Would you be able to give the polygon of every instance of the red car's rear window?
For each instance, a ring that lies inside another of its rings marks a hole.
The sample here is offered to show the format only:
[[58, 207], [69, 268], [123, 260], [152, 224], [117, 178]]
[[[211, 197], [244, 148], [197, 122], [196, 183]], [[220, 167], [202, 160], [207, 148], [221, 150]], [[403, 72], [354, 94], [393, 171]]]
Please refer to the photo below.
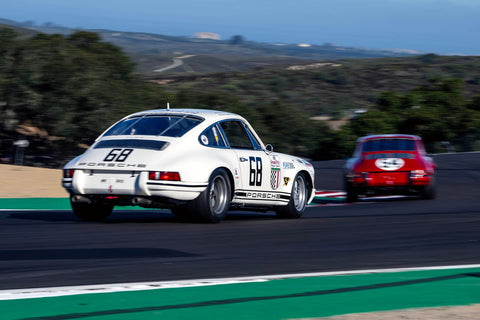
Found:
[[415, 151], [415, 144], [414, 140], [408, 139], [394, 139], [388, 138], [390, 139], [378, 139], [366, 141], [363, 145], [363, 152], [371, 152], [392, 151]]

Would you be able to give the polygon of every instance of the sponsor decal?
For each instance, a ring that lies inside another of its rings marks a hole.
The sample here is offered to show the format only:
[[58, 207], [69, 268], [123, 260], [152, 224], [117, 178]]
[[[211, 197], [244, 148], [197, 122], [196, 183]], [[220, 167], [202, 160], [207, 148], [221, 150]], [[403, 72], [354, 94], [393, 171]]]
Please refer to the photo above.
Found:
[[209, 141], [206, 135], [201, 135], [201, 136], [200, 138], [203, 144], [208, 145]]
[[380, 158], [382, 159], [377, 159], [375, 162], [375, 166], [378, 168], [382, 170], [391, 171], [397, 170], [403, 167], [405, 163], [404, 159], [398, 158]]
[[290, 178], [288, 177], [284, 177], [284, 186], [287, 186], [290, 180]]
[[110, 194], [113, 193], [113, 189], [112, 185], [109, 185], [108, 190], [108, 191]]
[[295, 169], [294, 163], [292, 162], [283, 162], [283, 169]]
[[234, 175], [235, 179], [240, 179], [240, 174], [239, 176], [238, 168], [234, 168]]
[[273, 156], [271, 159], [271, 183], [271, 187], [273, 190], [277, 190], [279, 186], [280, 182], [280, 161], [279, 161], [277, 156]]
[[271, 169], [276, 168], [280, 169], [280, 161], [279, 161], [277, 156], [273, 156], [273, 158], [271, 160]]

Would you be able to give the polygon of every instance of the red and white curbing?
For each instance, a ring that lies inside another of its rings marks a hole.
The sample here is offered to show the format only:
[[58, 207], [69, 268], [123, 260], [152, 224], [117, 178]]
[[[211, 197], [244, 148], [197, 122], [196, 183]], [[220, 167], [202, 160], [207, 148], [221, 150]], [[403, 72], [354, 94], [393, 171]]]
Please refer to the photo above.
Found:
[[346, 193], [342, 191], [336, 191], [338, 190], [332, 191], [327, 191], [324, 190], [320, 191], [316, 191], [315, 196], [316, 197], [336, 198], [345, 197]]

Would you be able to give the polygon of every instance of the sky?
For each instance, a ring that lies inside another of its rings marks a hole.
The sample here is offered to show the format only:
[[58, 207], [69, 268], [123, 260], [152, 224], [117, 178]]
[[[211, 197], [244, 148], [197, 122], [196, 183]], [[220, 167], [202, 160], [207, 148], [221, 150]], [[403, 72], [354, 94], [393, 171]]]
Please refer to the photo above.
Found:
[[197, 32], [211, 32], [220, 34], [221, 39], [228, 39], [234, 35], [241, 35], [246, 39], [252, 41], [275, 43], [300, 43], [319, 44], [330, 43], [338, 45], [379, 49], [409, 49], [426, 53], [480, 55], [480, 0], [275, 0], [137, 0], [133, 1], [117, 0], [0, 0], [0, 18], [14, 20], [19, 22], [32, 21], [39, 25], [49, 22], [67, 27], [87, 29], [106, 29], [124, 31], [144, 32], [177, 36], [192, 36]]

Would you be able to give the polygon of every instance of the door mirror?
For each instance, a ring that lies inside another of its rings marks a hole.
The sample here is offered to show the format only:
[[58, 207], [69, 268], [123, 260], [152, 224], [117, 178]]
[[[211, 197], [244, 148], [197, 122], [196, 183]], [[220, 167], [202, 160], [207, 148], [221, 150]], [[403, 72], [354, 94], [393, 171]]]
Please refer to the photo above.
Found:
[[273, 146], [271, 144], [267, 144], [265, 147], [265, 150], [267, 154], [269, 154], [273, 152]]

